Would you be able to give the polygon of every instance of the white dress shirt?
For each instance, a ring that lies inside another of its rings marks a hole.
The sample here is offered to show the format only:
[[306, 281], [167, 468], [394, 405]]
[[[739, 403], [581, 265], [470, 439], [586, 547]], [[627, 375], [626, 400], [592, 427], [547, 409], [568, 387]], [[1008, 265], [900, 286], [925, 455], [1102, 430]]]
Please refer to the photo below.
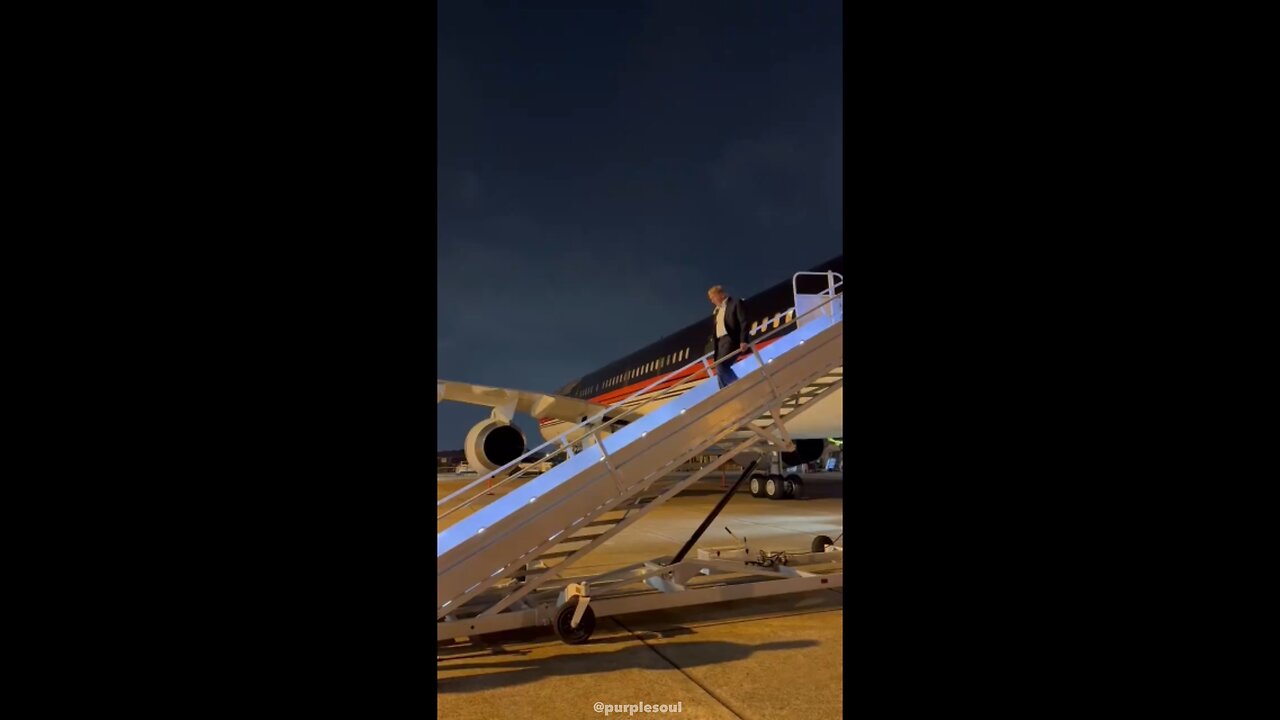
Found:
[[727, 331], [725, 327], [725, 321], [724, 316], [727, 303], [727, 297], [726, 300], [719, 304], [716, 309], [716, 337], [718, 338], [727, 335]]

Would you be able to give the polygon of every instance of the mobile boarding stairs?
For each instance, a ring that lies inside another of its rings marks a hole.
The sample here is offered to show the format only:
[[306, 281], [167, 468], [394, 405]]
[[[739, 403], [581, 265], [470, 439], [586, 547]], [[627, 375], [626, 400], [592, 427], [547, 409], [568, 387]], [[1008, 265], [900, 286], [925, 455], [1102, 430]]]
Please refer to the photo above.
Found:
[[[601, 544], [728, 461], [764, 444], [775, 450], [794, 450], [785, 425], [843, 384], [843, 294], [839, 273], [798, 273], [793, 279], [796, 327], [784, 326], [752, 341], [746, 357], [728, 357], [740, 379], [723, 390], [713, 381], [700, 383], [643, 417], [621, 407], [627, 398], [553, 440], [438, 501], [437, 570], [437, 642], [512, 629], [550, 624], [563, 641], [576, 644], [590, 638], [597, 617], [843, 586], [842, 547], [820, 535], [806, 551], [770, 553], [747, 544], [688, 552], [755, 466], [753, 461], [679, 553], [592, 577], [568, 577], [569, 568]], [[701, 369], [681, 385], [713, 376], [712, 356], [704, 356], [637, 391], [637, 396], [701, 364]], [[550, 448], [549, 458], [561, 456], [564, 460], [543, 474], [514, 470], [532, 454]], [[714, 461], [686, 478], [670, 474], [691, 458], [719, 451]], [[813, 274], [826, 281], [822, 292], [800, 294], [796, 282]], [[478, 501], [503, 486], [507, 492], [486, 505]], [[757, 345], [773, 335], [777, 339], [762, 349]]]

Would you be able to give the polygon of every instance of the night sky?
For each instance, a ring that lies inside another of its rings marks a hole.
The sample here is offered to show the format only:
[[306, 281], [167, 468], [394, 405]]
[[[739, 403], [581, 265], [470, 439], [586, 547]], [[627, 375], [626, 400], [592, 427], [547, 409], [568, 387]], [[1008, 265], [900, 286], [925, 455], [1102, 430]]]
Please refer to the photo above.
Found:
[[[438, 276], [438, 372], [441, 379], [551, 392], [567, 382], [709, 314], [706, 287], [721, 282], [733, 295], [746, 296], [843, 252], [842, 5], [836, 0], [749, 2], [493, 2], [441, 0], [438, 11]], [[438, 406], [437, 450], [460, 449], [467, 430], [490, 410], [447, 403]], [[531, 418], [518, 418], [531, 447], [542, 443]]]

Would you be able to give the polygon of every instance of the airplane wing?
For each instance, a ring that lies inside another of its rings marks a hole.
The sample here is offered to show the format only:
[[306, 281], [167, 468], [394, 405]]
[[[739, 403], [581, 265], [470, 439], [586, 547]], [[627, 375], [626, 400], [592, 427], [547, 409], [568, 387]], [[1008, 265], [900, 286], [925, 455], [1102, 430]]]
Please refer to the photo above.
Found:
[[494, 416], [509, 423], [516, 412], [527, 414], [537, 419], [552, 418], [577, 424], [585, 417], [591, 417], [606, 409], [606, 407], [580, 399], [557, 395], [512, 389], [483, 386], [466, 383], [437, 380], [437, 402], [451, 401], [494, 408]]

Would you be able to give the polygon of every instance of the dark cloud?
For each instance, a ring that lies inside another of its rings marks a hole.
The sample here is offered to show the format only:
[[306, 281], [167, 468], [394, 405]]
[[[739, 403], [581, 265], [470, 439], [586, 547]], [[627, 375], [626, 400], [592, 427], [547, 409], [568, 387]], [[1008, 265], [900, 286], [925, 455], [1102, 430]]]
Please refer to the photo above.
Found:
[[[802, 3], [502, 3], [444, 0], [439, 11], [438, 139], [438, 364], [441, 378], [547, 391], [706, 315], [705, 287], [718, 281], [745, 295], [841, 252], [843, 223], [840, 4], [833, 1]], [[469, 426], [487, 415], [486, 409], [440, 406], [439, 448], [457, 448]], [[534, 422], [520, 422], [533, 443]]]

